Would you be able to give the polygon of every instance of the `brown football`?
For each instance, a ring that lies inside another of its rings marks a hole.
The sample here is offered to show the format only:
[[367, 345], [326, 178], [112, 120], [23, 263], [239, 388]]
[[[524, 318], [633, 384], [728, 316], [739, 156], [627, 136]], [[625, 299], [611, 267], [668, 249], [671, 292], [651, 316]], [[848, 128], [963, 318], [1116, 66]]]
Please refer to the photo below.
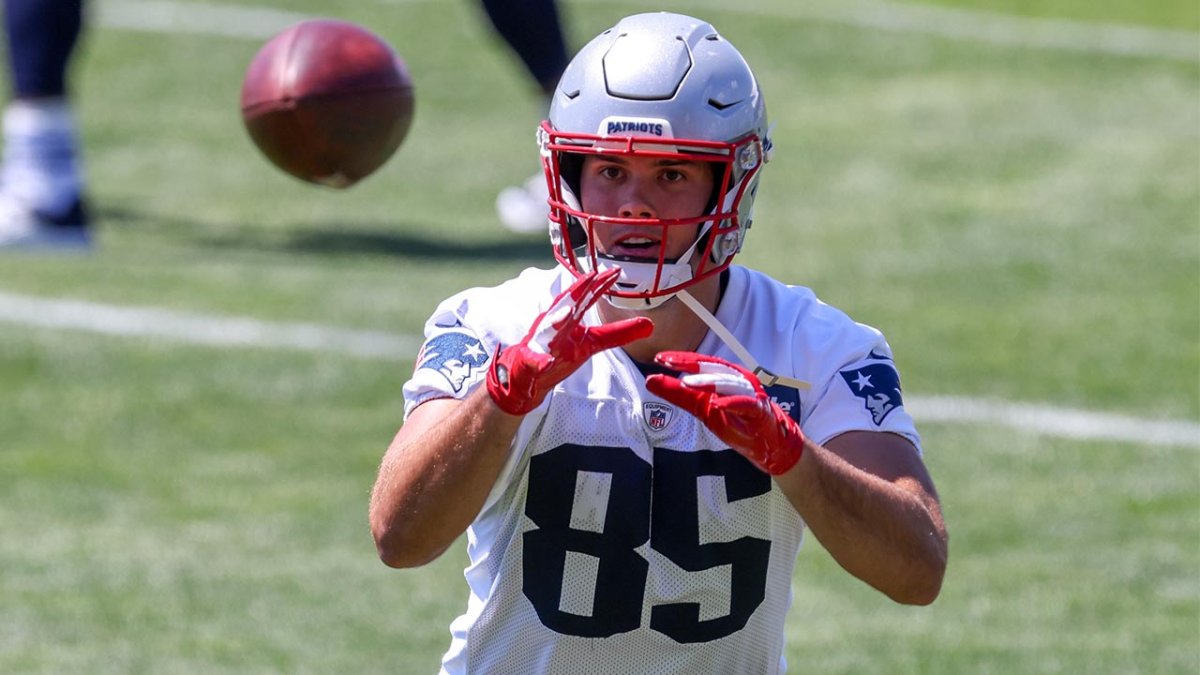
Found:
[[374, 172], [394, 154], [410, 128], [414, 110], [413, 84], [405, 63], [384, 40], [359, 25], [339, 20], [318, 19], [300, 22], [272, 38], [258, 52], [247, 69], [241, 92], [241, 110], [245, 127], [258, 148], [280, 169], [303, 180], [335, 188], [347, 188]]

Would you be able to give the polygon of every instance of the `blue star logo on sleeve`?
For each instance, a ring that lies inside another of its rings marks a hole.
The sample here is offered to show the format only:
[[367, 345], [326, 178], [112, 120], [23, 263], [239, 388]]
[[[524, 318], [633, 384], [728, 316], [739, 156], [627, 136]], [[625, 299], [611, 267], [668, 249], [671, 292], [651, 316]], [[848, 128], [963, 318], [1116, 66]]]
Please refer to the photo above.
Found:
[[416, 370], [427, 369], [440, 373], [447, 381], [456, 393], [460, 391], [467, 380], [488, 362], [489, 355], [478, 338], [466, 330], [456, 329], [438, 334], [428, 339], [418, 355]]
[[852, 393], [864, 401], [864, 407], [871, 413], [873, 422], [879, 427], [891, 411], [903, 405], [898, 374], [890, 362], [869, 364], [839, 372]]

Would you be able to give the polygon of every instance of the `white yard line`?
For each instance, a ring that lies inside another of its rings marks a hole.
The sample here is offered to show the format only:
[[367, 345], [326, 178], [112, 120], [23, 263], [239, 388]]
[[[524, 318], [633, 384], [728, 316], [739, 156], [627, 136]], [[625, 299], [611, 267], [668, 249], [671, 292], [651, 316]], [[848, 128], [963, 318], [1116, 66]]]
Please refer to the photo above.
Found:
[[1050, 436], [1082, 440], [1103, 440], [1151, 445], [1200, 447], [1200, 424], [1182, 421], [1144, 419], [1131, 416], [1041, 405], [1009, 402], [1001, 400], [938, 396], [906, 396], [905, 404], [916, 419], [921, 422], [970, 423], [1001, 426]]
[[94, 18], [97, 25], [107, 28], [173, 34], [194, 34], [258, 40], [264, 40], [294, 24], [314, 17], [305, 14], [261, 7], [189, 1], [157, 0], [102, 0], [95, 3]]
[[[250, 318], [211, 315], [145, 307], [125, 307], [78, 300], [36, 297], [0, 291], [0, 323], [59, 330], [74, 330], [101, 334], [162, 340], [226, 348], [284, 349], [348, 355], [357, 357], [405, 360], [414, 358], [422, 340], [419, 336], [352, 330], [314, 324], [268, 322]], [[1152, 420], [1123, 415], [987, 399], [906, 395], [906, 404], [920, 421], [992, 425], [1045, 435], [1082, 440], [1104, 440], [1163, 446], [1200, 447], [1200, 424], [1184, 421]]]
[[[1123, 56], [1144, 57], [1200, 62], [1200, 33], [1129, 25], [1014, 16], [1001, 13], [876, 0], [802, 0], [758, 6], [745, 3], [733, 6], [724, 0], [663, 0], [659, 7], [688, 12], [735, 12], [775, 19], [827, 22], [873, 30], [926, 35], [1024, 48], [1039, 48]], [[172, 33], [194, 33], [262, 40], [297, 22], [312, 16], [250, 5], [224, 4], [177, 0], [99, 0], [95, 19], [100, 27]], [[383, 4], [399, 5], [431, 0], [375, 0]], [[612, 0], [573, 0], [578, 3], [612, 4]]]
[[44, 328], [75, 330], [116, 336], [139, 337], [220, 347], [251, 347], [342, 354], [360, 357], [397, 359], [414, 357], [421, 344], [418, 337], [368, 331], [357, 331], [313, 324], [268, 322], [244, 317], [226, 317], [146, 307], [124, 307], [77, 300], [41, 298], [0, 292], [0, 322]]

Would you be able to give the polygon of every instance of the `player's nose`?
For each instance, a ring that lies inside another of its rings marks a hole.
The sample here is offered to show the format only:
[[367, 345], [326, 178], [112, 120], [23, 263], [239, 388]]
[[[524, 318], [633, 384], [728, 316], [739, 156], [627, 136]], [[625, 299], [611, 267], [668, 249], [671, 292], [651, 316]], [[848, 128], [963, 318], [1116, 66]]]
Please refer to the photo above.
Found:
[[648, 190], [637, 181], [631, 181], [621, 196], [619, 212], [620, 217], [627, 218], [656, 218], [657, 214], [652, 202], [648, 195]]

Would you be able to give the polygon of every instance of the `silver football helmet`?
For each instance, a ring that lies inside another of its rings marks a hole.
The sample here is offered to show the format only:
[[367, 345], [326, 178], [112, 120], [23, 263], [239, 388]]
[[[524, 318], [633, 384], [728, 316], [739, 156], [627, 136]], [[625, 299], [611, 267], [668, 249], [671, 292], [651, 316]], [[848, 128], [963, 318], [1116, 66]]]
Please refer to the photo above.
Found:
[[[688, 16], [663, 12], [629, 16], [588, 43], [569, 64], [553, 96], [549, 117], [539, 128], [538, 139], [550, 195], [550, 234], [556, 259], [578, 276], [594, 269], [619, 266], [623, 273], [607, 297], [617, 306], [640, 310], [657, 306], [680, 291], [727, 268], [741, 248], [751, 217], [761, 168], [770, 155], [765, 108], [756, 79], [741, 54], [708, 23]], [[715, 166], [715, 188], [706, 214], [689, 219], [621, 218], [584, 212], [580, 203], [580, 170], [586, 154], [636, 155], [711, 161]], [[597, 222], [667, 227], [700, 225], [695, 243], [681, 258], [667, 259], [661, 248], [657, 260], [607, 256], [596, 249], [593, 227]]]

